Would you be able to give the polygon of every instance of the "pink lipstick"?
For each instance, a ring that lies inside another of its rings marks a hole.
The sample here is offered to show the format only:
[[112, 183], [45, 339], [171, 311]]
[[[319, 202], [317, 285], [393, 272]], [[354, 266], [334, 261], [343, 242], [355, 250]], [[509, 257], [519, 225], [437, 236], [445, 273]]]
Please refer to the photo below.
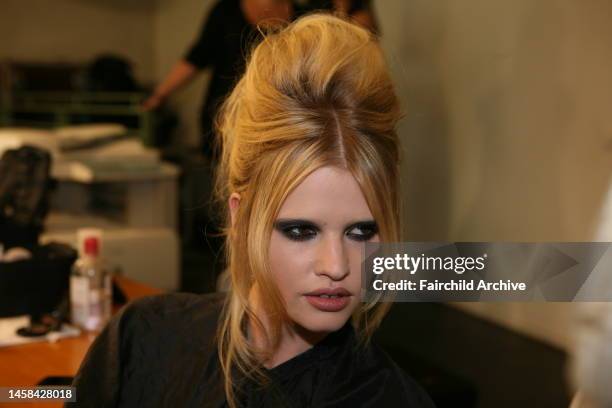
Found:
[[310, 304], [321, 311], [330, 312], [336, 312], [342, 310], [349, 304], [351, 295], [346, 289], [342, 288], [328, 289], [330, 288], [321, 288], [309, 293], [305, 294], [306, 298]]

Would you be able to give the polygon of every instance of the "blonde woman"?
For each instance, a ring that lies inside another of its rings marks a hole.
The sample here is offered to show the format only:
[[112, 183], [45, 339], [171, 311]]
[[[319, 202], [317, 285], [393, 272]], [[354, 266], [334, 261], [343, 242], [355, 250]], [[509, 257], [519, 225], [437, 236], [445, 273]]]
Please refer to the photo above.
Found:
[[330, 15], [313, 15], [301, 18], [276, 34], [269, 35], [252, 51], [245, 73], [221, 109], [217, 127], [222, 138], [222, 156], [214, 190], [226, 213], [227, 260], [231, 283], [229, 293], [210, 295], [174, 294], [145, 298], [124, 308], [97, 338], [74, 381], [80, 406], [139, 407], [434, 407], [427, 394], [369, 339], [388, 309], [389, 303], [369, 304], [360, 302], [362, 250], [365, 242], [399, 241], [398, 167], [399, 153], [395, 126], [401, 112], [379, 46], [368, 30]]

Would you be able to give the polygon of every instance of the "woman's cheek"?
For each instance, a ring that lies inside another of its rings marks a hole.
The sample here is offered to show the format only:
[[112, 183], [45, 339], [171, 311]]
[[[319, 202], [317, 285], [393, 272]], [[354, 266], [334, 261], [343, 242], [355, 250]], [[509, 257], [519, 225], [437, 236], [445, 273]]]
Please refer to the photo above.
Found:
[[310, 256], [310, 251], [307, 246], [300, 242], [291, 241], [281, 236], [271, 240], [270, 261], [272, 274], [278, 286], [286, 300], [306, 289], [312, 289], [300, 287], [303, 283], [306, 277]]

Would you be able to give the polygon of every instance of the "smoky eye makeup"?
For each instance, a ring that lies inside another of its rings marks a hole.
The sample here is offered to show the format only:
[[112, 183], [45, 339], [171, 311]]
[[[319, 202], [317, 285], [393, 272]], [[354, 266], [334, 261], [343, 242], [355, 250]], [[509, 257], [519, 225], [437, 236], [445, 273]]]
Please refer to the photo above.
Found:
[[274, 224], [275, 229], [289, 239], [295, 241], [304, 241], [312, 238], [318, 233], [318, 227], [313, 223], [303, 220], [277, 220]]
[[[274, 228], [284, 236], [293, 241], [306, 241], [314, 238], [320, 230], [318, 226], [314, 223], [306, 220], [277, 220], [274, 224]], [[375, 221], [370, 220], [353, 223], [345, 229], [345, 235], [355, 241], [367, 241], [373, 238], [378, 232], [378, 227]]]
[[378, 227], [375, 221], [364, 221], [353, 224], [347, 228], [346, 233], [352, 239], [358, 241], [367, 241], [373, 238], [378, 232]]

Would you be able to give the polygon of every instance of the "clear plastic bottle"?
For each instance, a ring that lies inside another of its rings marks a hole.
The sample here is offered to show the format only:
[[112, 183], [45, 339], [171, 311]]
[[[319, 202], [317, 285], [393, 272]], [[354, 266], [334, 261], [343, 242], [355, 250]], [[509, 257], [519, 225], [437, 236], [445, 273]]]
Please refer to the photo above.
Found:
[[79, 257], [73, 266], [70, 281], [70, 291], [71, 319], [72, 323], [88, 331], [100, 331], [106, 324], [111, 317], [112, 297], [112, 288], [111, 277], [109, 272], [100, 256], [101, 236], [101, 231], [88, 229], [78, 231], [79, 251]]

